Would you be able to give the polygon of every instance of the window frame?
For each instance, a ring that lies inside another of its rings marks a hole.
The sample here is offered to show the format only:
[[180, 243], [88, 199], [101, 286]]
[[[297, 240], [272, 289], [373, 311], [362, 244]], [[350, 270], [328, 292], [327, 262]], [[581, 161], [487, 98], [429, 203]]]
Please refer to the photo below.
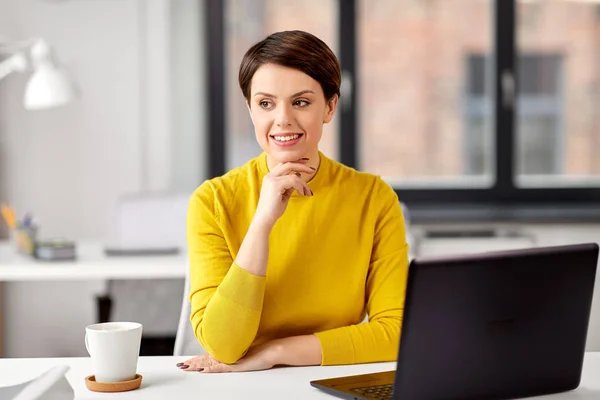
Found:
[[[510, 99], [510, 95], [503, 87], [503, 80], [513, 80], [516, 89], [518, 82], [516, 71], [517, 52], [516, 35], [516, 0], [494, 0], [494, 12], [493, 93], [492, 120], [495, 148], [493, 154], [494, 184], [489, 188], [413, 189], [396, 189], [399, 198], [410, 210], [412, 220], [426, 222], [469, 221], [532, 221], [585, 222], [600, 221], [600, 187], [538, 187], [524, 188], [517, 185], [515, 156], [517, 98]], [[226, 173], [226, 110], [224, 33], [225, 2], [221, 0], [205, 0], [206, 29], [203, 33], [207, 51], [207, 77], [211, 99], [206, 105], [208, 109], [208, 163], [209, 179]], [[338, 38], [345, 38], [339, 42], [339, 57], [342, 68], [343, 84], [338, 115], [340, 126], [339, 145], [339, 160], [346, 165], [359, 169], [358, 160], [359, 140], [358, 123], [356, 78], [357, 72], [357, 0], [339, 0]]]

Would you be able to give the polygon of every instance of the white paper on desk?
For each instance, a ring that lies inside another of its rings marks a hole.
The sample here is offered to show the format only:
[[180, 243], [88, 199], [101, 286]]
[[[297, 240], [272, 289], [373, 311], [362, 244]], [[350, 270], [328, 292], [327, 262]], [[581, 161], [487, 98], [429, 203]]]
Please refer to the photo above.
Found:
[[74, 400], [74, 392], [65, 375], [69, 368], [68, 366], [58, 366], [51, 369], [34, 379], [21, 384], [5, 387], [0, 387], [0, 399], [13, 400]]

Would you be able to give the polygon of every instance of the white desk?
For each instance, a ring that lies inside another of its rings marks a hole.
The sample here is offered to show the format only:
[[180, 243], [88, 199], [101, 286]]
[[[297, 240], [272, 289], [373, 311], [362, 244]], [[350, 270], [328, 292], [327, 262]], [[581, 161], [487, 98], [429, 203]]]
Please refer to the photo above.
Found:
[[[75, 399], [80, 400], [107, 399], [139, 400], [168, 399], [324, 399], [335, 399], [310, 386], [308, 381], [347, 375], [386, 371], [395, 368], [395, 363], [384, 363], [347, 366], [319, 367], [281, 368], [265, 371], [228, 374], [205, 374], [181, 371], [175, 367], [176, 362], [184, 361], [188, 357], [140, 357], [137, 371], [143, 376], [142, 387], [134, 391], [113, 394], [95, 393], [87, 390], [84, 381], [85, 376], [92, 374], [90, 358], [47, 358], [25, 359], [0, 359], [0, 386], [13, 385], [35, 377], [56, 365], [67, 365], [71, 368], [66, 376], [75, 392]], [[538, 399], [561, 400], [580, 400], [600, 398], [600, 353], [588, 353], [585, 360], [582, 381], [580, 387], [574, 391], [548, 396], [538, 397]]]
[[7, 241], [0, 241], [0, 357], [2, 356], [3, 330], [8, 328], [5, 323], [3, 326], [1, 283], [13, 281], [78, 281], [93, 280], [102, 281], [132, 279], [144, 279], [185, 278], [188, 265], [187, 254], [183, 252], [177, 255], [153, 256], [138, 256], [106, 257], [101, 243], [77, 243], [77, 260], [71, 261], [42, 261], [17, 253], [14, 248]]
[[84, 280], [141, 279], [184, 278], [188, 265], [187, 256], [184, 252], [177, 255], [153, 256], [132, 256], [110, 257], [105, 256], [102, 245], [95, 243], [78, 243], [77, 250], [78, 258], [74, 261], [41, 261], [19, 254], [5, 242], [0, 242], [0, 282], [5, 281]]
[[352, 366], [324, 367], [282, 368], [264, 371], [230, 374], [203, 374], [195, 372], [185, 372], [178, 369], [175, 364], [189, 357], [140, 357], [137, 372], [143, 376], [142, 387], [134, 391], [115, 394], [95, 393], [86, 389], [84, 381], [85, 376], [92, 374], [90, 358], [49, 358], [27, 359], [0, 359], [0, 387], [27, 381], [55, 365], [69, 365], [71, 368], [66, 376], [75, 392], [75, 400], [107, 399], [111, 398], [120, 399], [160, 400], [169, 399], [327, 399], [332, 398], [310, 386], [309, 381], [348, 374], [376, 372], [394, 369], [394, 363], [386, 363]]

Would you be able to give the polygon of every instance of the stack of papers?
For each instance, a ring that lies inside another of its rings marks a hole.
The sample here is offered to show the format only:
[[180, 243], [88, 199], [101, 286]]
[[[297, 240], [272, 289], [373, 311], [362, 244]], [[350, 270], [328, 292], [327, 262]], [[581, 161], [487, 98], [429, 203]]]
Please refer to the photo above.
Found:
[[68, 366], [58, 366], [51, 369], [34, 379], [21, 384], [5, 387], [0, 387], [0, 399], [5, 400], [74, 400], [74, 392], [65, 375], [69, 368]]

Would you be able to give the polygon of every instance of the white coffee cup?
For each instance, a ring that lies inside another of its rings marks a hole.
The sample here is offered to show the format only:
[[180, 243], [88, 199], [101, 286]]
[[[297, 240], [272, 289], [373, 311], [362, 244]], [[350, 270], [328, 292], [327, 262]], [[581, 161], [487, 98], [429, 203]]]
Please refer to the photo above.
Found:
[[142, 332], [142, 325], [134, 322], [110, 322], [90, 325], [86, 327], [85, 343], [88, 352], [91, 358], [96, 382], [119, 382], [134, 379], [137, 372], [137, 365], [140, 348]]

